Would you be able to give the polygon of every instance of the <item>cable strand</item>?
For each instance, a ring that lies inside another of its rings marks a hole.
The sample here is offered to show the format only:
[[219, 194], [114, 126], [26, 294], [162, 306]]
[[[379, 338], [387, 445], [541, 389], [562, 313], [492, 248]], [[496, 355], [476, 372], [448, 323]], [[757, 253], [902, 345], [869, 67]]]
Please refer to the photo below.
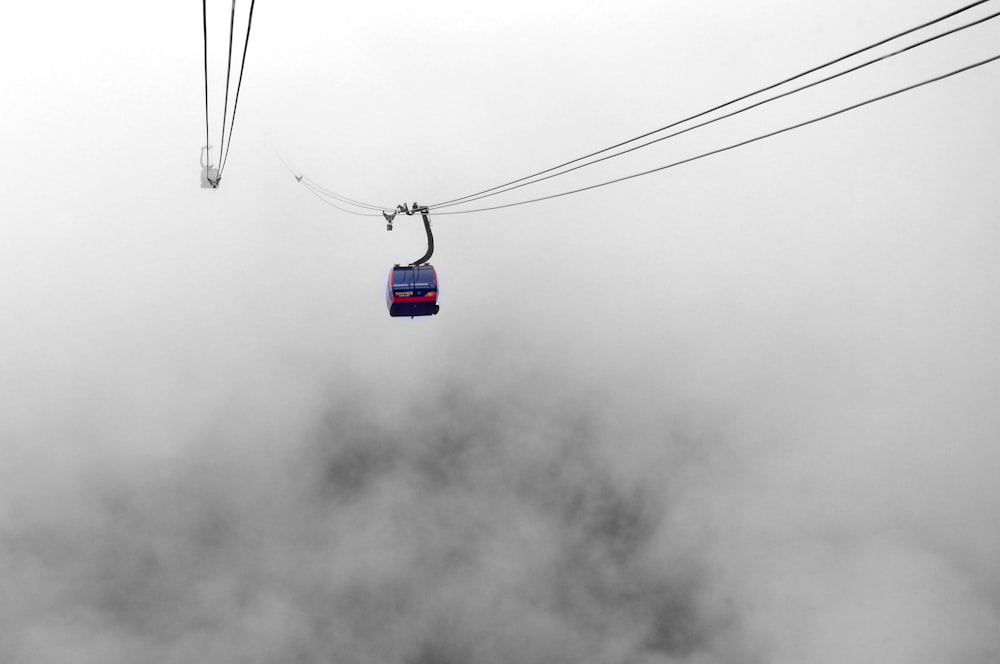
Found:
[[1000, 54], [994, 56], [937, 76], [811, 119], [770, 132], [736, 143], [662, 166], [611, 180], [551, 195], [495, 206], [475, 209], [446, 212], [434, 212], [439, 215], [453, 215], [491, 211], [529, 204], [567, 196], [637, 178], [672, 168], [735, 149], [829, 119], [834, 117], [930, 84], [935, 83], [999, 60]]
[[[252, 22], [255, 0], [251, 0], [247, 29], [242, 59], [240, 66], [240, 71], [234, 103], [232, 118], [230, 124], [229, 138], [226, 144], [226, 150], [224, 155], [221, 160], [219, 171], [220, 178], [228, 157], [229, 149], [231, 145], [232, 134], [237, 112], [239, 96], [245, 65], [246, 56]], [[232, 26], [231, 28], [231, 42], [232, 40]]]
[[1000, 16], [1000, 11], [933, 36], [821, 79], [754, 103], [742, 108], [638, 145], [558, 172], [509, 186], [460, 201], [437, 205], [438, 209], [469, 203], [505, 193], [579, 170], [589, 166], [621, 156], [734, 116], [769, 103], [830, 81], [899, 55], [942, 38], [965, 30]]
[[381, 212], [377, 213], [366, 213], [344, 208], [326, 199], [308, 183], [302, 180], [302, 183], [308, 191], [318, 198], [322, 202], [342, 212], [356, 216], [375, 217], [381, 217]]
[[892, 41], [940, 22], [990, 1], [991, 0], [978, 0], [941, 16], [824, 63], [749, 93], [743, 95], [693, 115], [640, 135], [577, 158], [517, 179], [467, 195], [435, 204], [430, 206], [439, 208], [448, 205], [464, 202], [470, 199], [543, 175], [643, 139], [672, 128], [689, 121], [694, 120], [780, 86], [801, 78]]
[[[229, 92], [232, 57], [233, 34], [234, 26], [236, 0], [232, 0], [232, 4], [229, 43], [229, 49], [224, 102], [223, 111], [223, 119], [219, 150], [220, 158], [223, 153], [223, 148], [225, 144], [225, 136], [226, 122], [228, 114], [228, 92]], [[220, 161], [219, 177], [221, 178], [221, 167], [222, 165]]]
[[379, 212], [390, 209], [394, 209], [394, 206], [381, 206], [355, 200], [332, 191], [320, 185], [303, 174], [299, 174], [276, 148], [273, 148], [276, 155], [288, 171], [295, 177], [296, 181], [312, 188], [314, 195], [321, 194], [347, 204], [353, 205], [375, 211]]
[[301, 181], [307, 182], [313, 187], [325, 195], [338, 200], [342, 202], [375, 211], [380, 211], [394, 208], [395, 206], [379, 205], [362, 202], [339, 194], [320, 185], [310, 178], [303, 176]]
[[209, 147], [210, 140], [209, 135], [209, 100], [208, 77], [207, 37], [207, 0], [203, 0], [203, 31], [204, 73], [205, 95], [205, 122], [206, 140], [205, 144], [206, 148], [206, 163], [211, 164], [211, 155]]

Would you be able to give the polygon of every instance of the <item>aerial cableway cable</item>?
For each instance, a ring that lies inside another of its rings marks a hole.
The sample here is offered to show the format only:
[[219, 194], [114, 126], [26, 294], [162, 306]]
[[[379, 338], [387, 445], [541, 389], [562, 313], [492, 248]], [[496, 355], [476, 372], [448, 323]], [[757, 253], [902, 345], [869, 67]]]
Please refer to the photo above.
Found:
[[[209, 105], [207, 25], [207, 0], [203, 0], [203, 27], [206, 129], [205, 158], [203, 177], [203, 186], [209, 185], [213, 188], [217, 188], [228, 157], [245, 66], [255, 1], [251, 0], [249, 14], [232, 114], [230, 117], [228, 99], [231, 81], [235, 20], [236, 0], [232, 0], [225, 89], [221, 130], [218, 156], [220, 161], [217, 169], [212, 166], [210, 138], [210, 116]], [[229, 127], [228, 137], [226, 131], [227, 123]]]
[[431, 208], [439, 208], [486, 197], [486, 194], [541, 176], [641, 140], [722, 109], [806, 76], [878, 47], [912, 33], [918, 31], [984, 4], [991, 0], [978, 0], [969, 4], [949, 12], [939, 17], [903, 31], [874, 43], [846, 54], [764, 87], [680, 120], [675, 121], [659, 128], [546, 169], [476, 192], [456, 198], [430, 205]]
[[469, 203], [505, 193], [563, 175], [652, 145], [731, 117], [852, 73], [876, 63], [884, 61], [947, 36], [960, 32], [1000, 16], [999, 11], [901, 48], [895, 51], [872, 59], [831, 75], [727, 113], [612, 154], [608, 155], [553, 173], [513, 184], [485, 193], [438, 205], [435, 210]]
[[[276, 149], [276, 155], [286, 168], [300, 184], [323, 202], [341, 211], [361, 216], [381, 216], [382, 211], [393, 207], [362, 202], [339, 194], [320, 185], [304, 175], [298, 173]], [[366, 213], [345, 208], [327, 199], [332, 199], [340, 203], [374, 211]]]
[[207, 0], [203, 0], [203, 36], [204, 58], [204, 77], [205, 99], [205, 108], [206, 150], [209, 150], [209, 103], [208, 80], [208, 67], [207, 44]]
[[232, 59], [232, 52], [234, 28], [235, 12], [236, 0], [232, 0], [231, 18], [230, 27], [228, 53], [225, 92], [223, 108], [224, 110], [220, 141], [220, 179], [221, 177], [221, 157], [225, 143], [225, 133], [228, 110], [228, 96], [230, 84], [230, 80]]
[[378, 205], [362, 202], [336, 193], [303, 176], [301, 182], [321, 194], [347, 204], [374, 211], [381, 211], [387, 209], [393, 206]]
[[[242, 80], [245, 69], [245, 63], [251, 28], [255, 0], [251, 0], [246, 35], [240, 67], [240, 72], [236, 92], [233, 109], [232, 119], [230, 125], [229, 139], [226, 144], [225, 152], [221, 162], [219, 171], [220, 177], [226, 164], [231, 143], [233, 129], [235, 122]], [[231, 59], [232, 37], [231, 31], [230, 42], [230, 57]], [[227, 93], [228, 91], [228, 73], [227, 75]], [[233, 5], [235, 9], [235, 0]]]
[[866, 100], [817, 117], [714, 150], [658, 167], [611, 180], [550, 195], [490, 207], [435, 213], [441, 215], [452, 215], [490, 211], [534, 203], [566, 196], [622, 182], [665, 170], [735, 149], [826, 120], [834, 117], [930, 84], [935, 83], [999, 60], [1000, 54], [991, 57], [914, 84]]
[[298, 181], [305, 186], [307, 190], [324, 203], [336, 209], [346, 213], [361, 216], [366, 216], [377, 217], [382, 216], [381, 211], [377, 212], [361, 212], [343, 207], [337, 204], [332, 202], [326, 197], [310, 183], [303, 179]]

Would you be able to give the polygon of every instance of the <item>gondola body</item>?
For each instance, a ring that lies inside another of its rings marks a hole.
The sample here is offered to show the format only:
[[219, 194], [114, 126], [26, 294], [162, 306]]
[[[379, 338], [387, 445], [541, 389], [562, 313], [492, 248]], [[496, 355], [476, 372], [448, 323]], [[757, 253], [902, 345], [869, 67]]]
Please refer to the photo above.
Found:
[[431, 264], [394, 266], [390, 272], [387, 286], [386, 299], [390, 317], [410, 317], [435, 315], [439, 312], [438, 297], [439, 290], [436, 272]]

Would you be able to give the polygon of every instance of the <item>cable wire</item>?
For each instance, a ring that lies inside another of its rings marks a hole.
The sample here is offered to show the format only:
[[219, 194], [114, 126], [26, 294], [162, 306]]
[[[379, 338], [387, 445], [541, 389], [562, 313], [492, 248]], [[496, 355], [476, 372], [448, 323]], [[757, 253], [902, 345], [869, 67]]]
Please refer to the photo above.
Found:
[[226, 122], [228, 114], [228, 95], [230, 84], [230, 79], [232, 59], [232, 51], [235, 13], [236, 0], [232, 0], [231, 18], [228, 55], [228, 61], [226, 79], [225, 93], [223, 109], [223, 120], [220, 138], [220, 165], [219, 176], [221, 180], [221, 157], [225, 143], [225, 134]]
[[360, 212], [342, 207], [324, 198], [323, 195], [315, 190], [312, 185], [307, 182], [304, 179], [300, 181], [305, 187], [311, 193], [324, 203], [342, 212], [358, 216], [375, 217], [380, 217], [382, 216], [381, 212]]
[[773, 131], [736, 143], [691, 157], [655, 168], [607, 181], [551, 195], [495, 206], [475, 209], [446, 212], [434, 212], [439, 215], [452, 215], [490, 211], [534, 203], [570, 195], [622, 182], [665, 170], [735, 149], [829, 119], [834, 117], [930, 84], [935, 83], [993, 62], [1000, 59], [1000, 54], [991, 57], [937, 76], [811, 119]]
[[[295, 177], [296, 181], [306, 186], [312, 193], [326, 202], [323, 198], [325, 196], [346, 204], [352, 205], [374, 211], [381, 212], [390, 209], [394, 209], [395, 206], [377, 205], [363, 202], [355, 200], [332, 191], [320, 185], [303, 174], [299, 174], [276, 148], [273, 148], [276, 155], [289, 172]], [[344, 210], [338, 206], [331, 204], [334, 207], [353, 214], [359, 214], [354, 211]]]
[[377, 205], [363, 202], [355, 200], [332, 191], [320, 185], [304, 175], [300, 181], [307, 183], [314, 188], [325, 195], [345, 203], [354, 205], [363, 208], [376, 211], [381, 211], [389, 209], [394, 209], [395, 206]]
[[209, 132], [209, 101], [208, 78], [207, 38], [207, 0], [203, 0], [203, 33], [204, 55], [204, 72], [205, 94], [205, 105], [206, 153], [206, 163], [210, 164], [211, 160], [209, 144], [210, 143]]
[[437, 209], [445, 208], [468, 203], [498, 195], [547, 180], [632, 152], [734, 116], [774, 101], [797, 93], [899, 55], [942, 38], [965, 30], [1000, 16], [1000, 11], [992, 14], [928, 38], [821, 79], [754, 103], [750, 105], [675, 132], [609, 155], [604, 156], [546, 176], [532, 179], [498, 189], [489, 193], [469, 197], [463, 200], [438, 205]]
[[787, 78], [703, 111], [659, 128], [580, 157], [514, 180], [463, 196], [428, 206], [438, 208], [448, 205], [466, 202], [470, 199], [537, 177], [632, 143], [727, 107], [843, 61], [849, 58], [940, 22], [990, 1], [991, 0], [978, 0], [941, 16], [824, 63]]
[[[229, 139], [226, 145], [225, 153], [221, 160], [219, 171], [220, 179], [228, 157], [229, 149], [231, 145], [232, 134], [237, 112], [239, 96], [245, 65], [246, 56], [252, 22], [255, 0], [251, 0], [247, 29], [237, 88], [234, 103], [232, 118], [230, 124]], [[231, 54], [232, 34], [232, 28], [231, 26], [230, 49]], [[228, 74], [227, 76], [227, 86], [228, 84]], [[235, 8], [235, 0], [234, 1], [234, 10]]]

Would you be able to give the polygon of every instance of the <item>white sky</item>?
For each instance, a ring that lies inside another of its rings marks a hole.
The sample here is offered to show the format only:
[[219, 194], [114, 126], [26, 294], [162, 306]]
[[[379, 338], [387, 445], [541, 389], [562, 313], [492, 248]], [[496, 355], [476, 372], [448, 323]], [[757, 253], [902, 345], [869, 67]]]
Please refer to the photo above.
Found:
[[[128, 496], [151, 475], [199, 492], [215, 480], [185, 475], [205, 449], [248, 473], [295, 463], [317, 423], [354, 398], [363, 419], [407, 437], [412, 411], [463, 420], [439, 402], [450, 388], [473, 410], [496, 407], [499, 430], [527, 428], [519, 404], [557, 431], [566, 423], [551, 411], [576, 404], [597, 421], [597, 453], [616, 482], [640, 484], [667, 503], [650, 557], [693, 556], [702, 564], [698, 611], [736, 617], [688, 652], [643, 653], [608, 636], [604, 662], [724, 661], [735, 652], [765, 662], [919, 661], [988, 662], [1000, 653], [998, 438], [1000, 256], [1000, 62], [748, 147], [595, 191], [495, 212], [434, 217], [442, 314], [422, 321], [389, 319], [383, 289], [389, 265], [415, 259], [424, 249], [418, 217], [400, 219], [390, 235], [379, 218], [348, 216], [320, 202], [290, 176], [275, 151], [310, 178], [343, 195], [387, 205], [444, 200], [527, 175], [694, 114], [959, 7], [944, 0], [805, 2], [766, 0], [563, 2], [257, 2], [232, 148], [219, 191], [200, 189], [198, 156], [205, 132], [201, 8], [197, 3], [57, 2], [7, 6], [0, 28], [0, 301], [5, 318], [0, 330], [0, 534], [8, 544], [49, 536], [55, 547], [87, 547], [103, 534], [101, 496]], [[819, 88], [516, 195], [518, 199], [628, 175], [808, 119], [1000, 53], [1000, 22], [992, 21]], [[66, 661], [58, 645], [88, 661], [162, 661], [214, 652], [219, 661], [244, 661], [222, 636], [173, 650], [99, 611], [86, 568], [50, 574], [33, 603], [2, 599], [0, 659], [16, 662]], [[208, 2], [212, 145], [218, 145], [229, 5]], [[35, 588], [31, 570], [55, 564], [10, 545], [5, 562], [13, 587]], [[526, 647], [572, 659], [583, 641], [568, 627], [551, 645], [541, 633]], [[356, 648], [356, 661], [417, 661], [394, 650]], [[1000, 9], [993, 1], [947, 22], [949, 28]], [[255, 488], [246, 501], [272, 504], [265, 488]], [[99, 612], [79, 624], [67, 605]], [[502, 654], [478, 651], [468, 661], [502, 661]], [[327, 661], [321, 644], [301, 661]], [[231, 469], [224, 485], [241, 486]]]

